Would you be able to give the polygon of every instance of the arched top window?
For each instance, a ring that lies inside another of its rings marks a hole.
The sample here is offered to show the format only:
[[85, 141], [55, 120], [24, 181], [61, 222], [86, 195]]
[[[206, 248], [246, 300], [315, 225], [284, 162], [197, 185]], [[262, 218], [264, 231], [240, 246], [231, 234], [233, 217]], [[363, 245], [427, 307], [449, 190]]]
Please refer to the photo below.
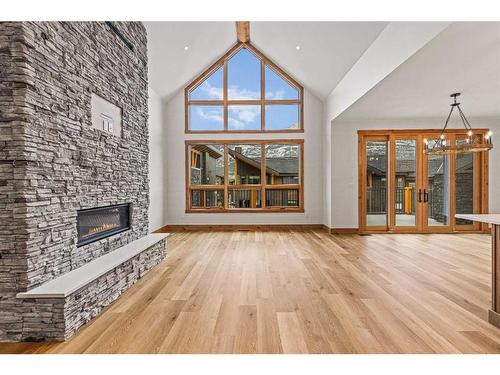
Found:
[[303, 132], [303, 87], [249, 43], [239, 43], [232, 48], [220, 59], [185, 88], [186, 133], [241, 132]]

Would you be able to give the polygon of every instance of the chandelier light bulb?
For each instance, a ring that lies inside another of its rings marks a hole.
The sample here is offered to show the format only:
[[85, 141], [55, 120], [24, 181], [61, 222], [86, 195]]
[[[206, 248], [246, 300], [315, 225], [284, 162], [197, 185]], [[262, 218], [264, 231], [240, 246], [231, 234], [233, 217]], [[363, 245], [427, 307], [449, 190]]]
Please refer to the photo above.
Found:
[[[454, 93], [449, 96], [453, 98], [452, 108], [449, 113], [442, 130], [439, 134], [439, 137], [433, 138], [431, 144], [427, 139], [423, 139], [424, 145], [424, 151], [426, 155], [440, 155], [466, 153], [484, 152], [492, 149], [493, 147], [491, 130], [486, 133], [475, 133], [461, 109], [457, 98], [461, 93]], [[446, 137], [447, 128], [452, 114], [456, 108], [459, 113], [465, 132], [461, 134], [467, 134], [467, 138], [462, 135], [456, 142], [447, 141]]]
[[488, 144], [492, 144], [492, 134], [494, 134], [490, 131], [488, 131], [486, 141]]

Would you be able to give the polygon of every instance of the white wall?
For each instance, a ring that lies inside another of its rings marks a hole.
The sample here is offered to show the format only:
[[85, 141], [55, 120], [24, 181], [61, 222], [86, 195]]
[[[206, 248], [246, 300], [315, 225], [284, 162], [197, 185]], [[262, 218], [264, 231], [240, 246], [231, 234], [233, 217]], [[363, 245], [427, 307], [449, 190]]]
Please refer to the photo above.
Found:
[[[181, 89], [165, 106], [165, 128], [168, 141], [166, 149], [166, 169], [165, 184], [168, 209], [165, 213], [167, 223], [171, 225], [187, 224], [323, 224], [323, 189], [322, 166], [322, 136], [323, 107], [322, 102], [305, 89], [304, 96], [304, 124], [305, 132], [301, 134], [241, 134], [237, 135], [225, 134], [215, 134], [197, 135], [184, 133], [184, 96]], [[283, 139], [287, 138], [304, 139], [304, 195], [305, 213], [205, 213], [186, 213], [185, 190], [185, 139], [238, 139]]]
[[[325, 204], [323, 222], [327, 226], [332, 227], [332, 189], [335, 177], [332, 173], [333, 166], [330, 162], [332, 158], [332, 121], [349, 107], [418, 51], [427, 43], [444, 30], [450, 24], [445, 22], [390, 22], [365, 52], [328, 96], [324, 105], [323, 128], [323, 152], [324, 200]], [[346, 162], [351, 163], [351, 158]]]
[[322, 157], [323, 163], [322, 167], [323, 185], [323, 201], [324, 205], [323, 210], [323, 224], [330, 228], [332, 227], [331, 218], [332, 218], [331, 211], [332, 204], [331, 199], [332, 177], [332, 140], [331, 121], [327, 121], [328, 115], [328, 105], [324, 104], [323, 112], [322, 147]]
[[[333, 121], [331, 131], [331, 148], [332, 152], [331, 163], [332, 168], [331, 195], [331, 227], [338, 228], [358, 228], [358, 141], [357, 130], [386, 129], [421, 129], [442, 128], [444, 118], [434, 119], [371, 120], [349, 121]], [[489, 194], [490, 212], [500, 213], [500, 198], [499, 194], [500, 180], [500, 146], [496, 146], [490, 153], [489, 174]], [[493, 141], [496, 133], [500, 136], [500, 119], [476, 119], [469, 119], [473, 127], [482, 128], [490, 128], [494, 133]], [[460, 123], [454, 121], [450, 124], [450, 128], [463, 128]]]
[[166, 219], [165, 162], [165, 151], [166, 139], [164, 130], [163, 111], [163, 103], [161, 97], [150, 87], [148, 91], [149, 95], [148, 103], [149, 111], [149, 117], [148, 121], [149, 127], [149, 183], [150, 195], [149, 218], [149, 230], [154, 231], [166, 225]]

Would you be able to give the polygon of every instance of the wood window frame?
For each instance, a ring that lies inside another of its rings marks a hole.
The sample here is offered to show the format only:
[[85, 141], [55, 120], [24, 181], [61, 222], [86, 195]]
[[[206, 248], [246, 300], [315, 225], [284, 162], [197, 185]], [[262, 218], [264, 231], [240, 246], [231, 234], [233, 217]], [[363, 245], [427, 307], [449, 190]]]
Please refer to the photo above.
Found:
[[[302, 86], [282, 69], [265, 56], [265, 55], [248, 42], [238, 42], [218, 60], [195, 79], [184, 89], [185, 112], [185, 133], [190, 134], [233, 133], [304, 133], [304, 94], [304, 90]], [[228, 100], [228, 85], [227, 64], [230, 59], [244, 47], [260, 60], [260, 78], [261, 98], [254, 100]], [[224, 130], [191, 130], [189, 117], [191, 105], [218, 106], [223, 106]], [[268, 130], [265, 126], [265, 115], [266, 105], [286, 105], [290, 104], [298, 105], [299, 109], [298, 119], [299, 123], [299, 129], [284, 129]], [[261, 128], [256, 130], [230, 130], [228, 127], [228, 108], [232, 105], [253, 105], [260, 106], [261, 112]], [[266, 65], [270, 68], [277, 74], [298, 91], [299, 96], [297, 100], [265, 100], [265, 69]], [[223, 69], [223, 100], [189, 100], [189, 94], [200, 85], [212, 74], [222, 67]]]
[[[247, 213], [251, 212], [258, 213], [300, 213], [304, 212], [304, 139], [276, 139], [248, 140], [228, 139], [222, 140], [185, 140], [185, 180], [186, 202], [186, 213]], [[191, 185], [190, 168], [191, 163], [190, 152], [190, 146], [199, 144], [210, 145], [224, 145], [224, 184], [220, 185]], [[266, 169], [265, 146], [271, 144], [283, 144], [298, 145], [300, 149], [299, 154], [299, 184], [291, 184], [273, 185], [267, 184]], [[260, 145], [262, 154], [261, 159], [261, 184], [230, 185], [228, 179], [228, 170], [229, 160], [228, 145], [241, 145], [239, 144]], [[229, 190], [238, 190], [236, 189], [257, 190], [261, 190], [261, 208], [228, 208], [228, 201]], [[191, 200], [193, 190], [224, 190], [224, 207], [204, 208], [193, 208]], [[299, 207], [290, 207], [286, 206], [278, 207], [266, 207], [266, 190], [286, 190], [289, 189], [298, 189]]]

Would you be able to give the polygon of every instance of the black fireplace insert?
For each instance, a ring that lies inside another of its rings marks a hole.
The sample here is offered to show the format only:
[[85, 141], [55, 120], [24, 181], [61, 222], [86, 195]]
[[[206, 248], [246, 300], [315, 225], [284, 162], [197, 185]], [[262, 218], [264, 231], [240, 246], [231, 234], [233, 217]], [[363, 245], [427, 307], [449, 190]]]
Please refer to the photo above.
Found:
[[86, 209], [77, 211], [77, 222], [78, 238], [77, 247], [79, 247], [127, 230], [130, 229], [130, 203], [122, 204], [96, 208]]

